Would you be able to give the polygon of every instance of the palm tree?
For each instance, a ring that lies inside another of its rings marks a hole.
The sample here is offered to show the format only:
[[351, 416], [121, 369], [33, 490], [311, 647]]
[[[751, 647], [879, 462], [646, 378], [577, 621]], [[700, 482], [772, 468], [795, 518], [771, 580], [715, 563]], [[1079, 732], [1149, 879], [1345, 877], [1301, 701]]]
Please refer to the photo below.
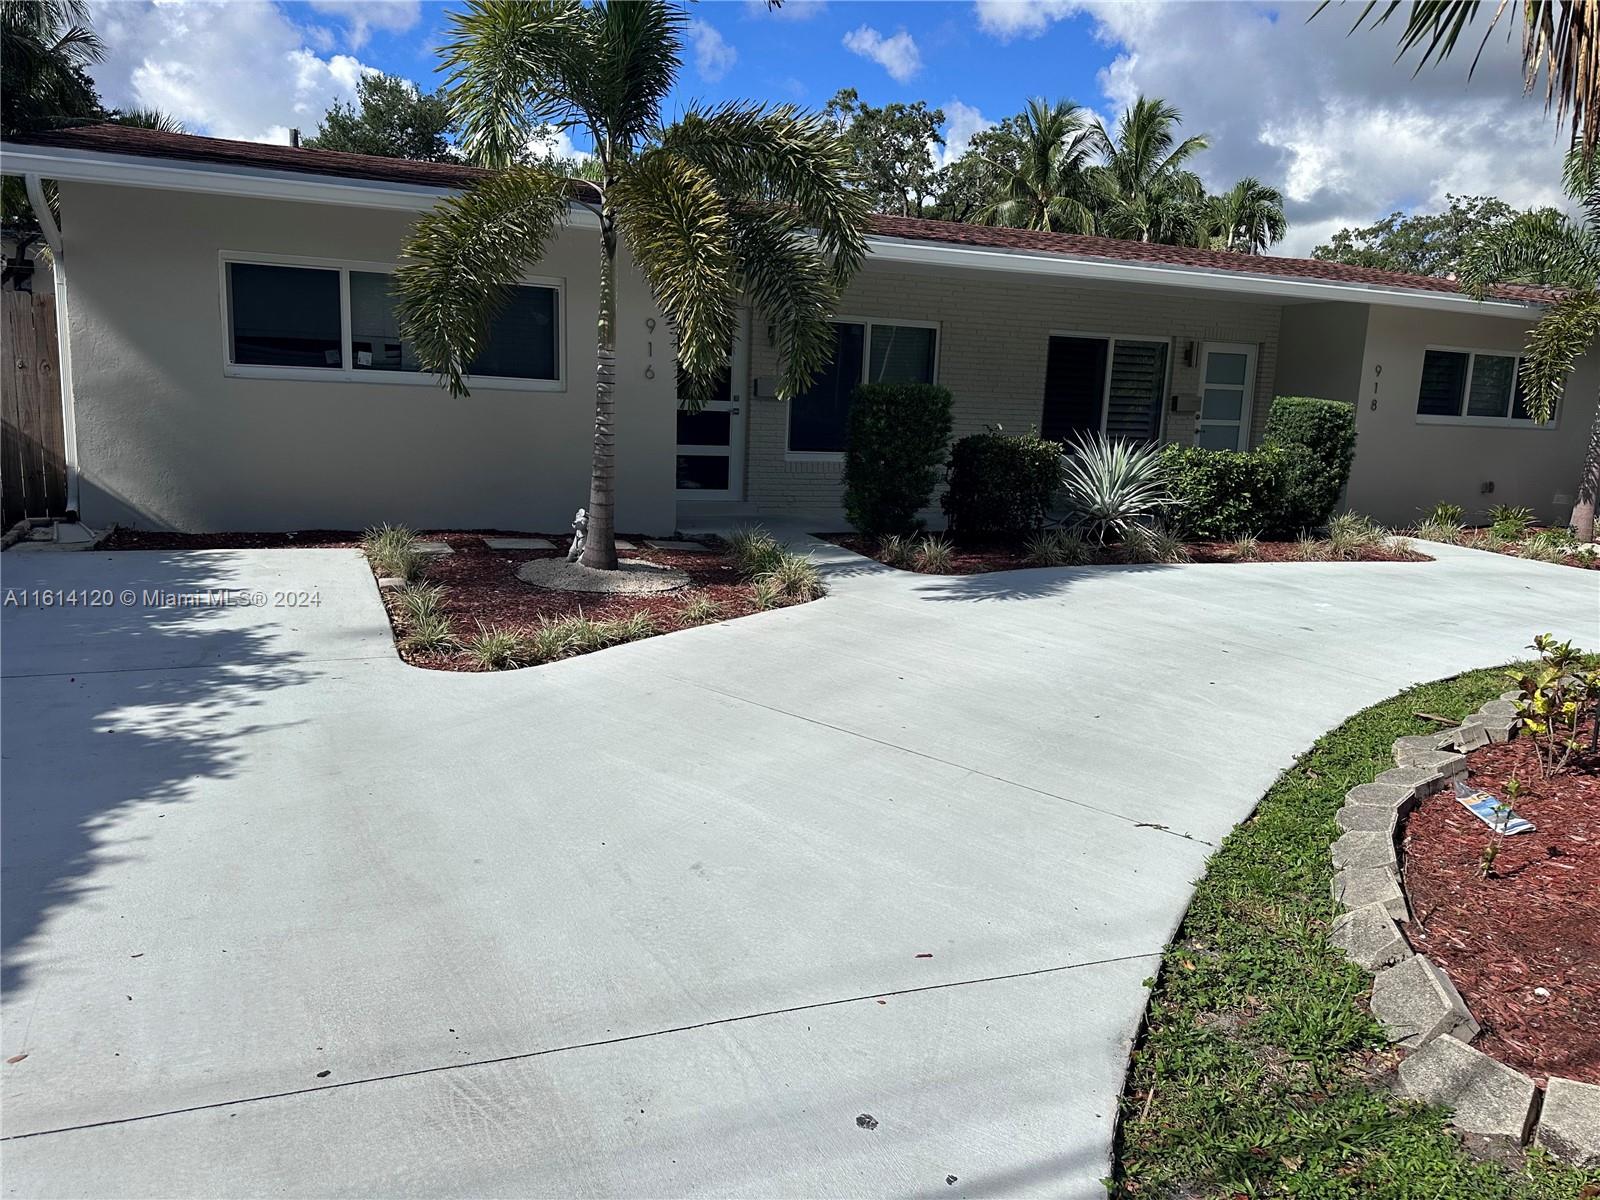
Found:
[[[1600, 162], [1577, 147], [1568, 154], [1564, 176], [1568, 193], [1582, 204], [1586, 216], [1579, 222], [1553, 210], [1525, 213], [1469, 251], [1462, 274], [1462, 283], [1481, 300], [1492, 284], [1503, 282], [1543, 283], [1565, 289], [1562, 297], [1551, 304], [1529, 333], [1521, 374], [1525, 405], [1534, 421], [1551, 420], [1577, 359], [1588, 351], [1600, 334]], [[1600, 411], [1598, 407], [1589, 431], [1583, 467], [1570, 523], [1580, 540], [1594, 541], [1596, 501], [1600, 488]]]
[[4, 86], [0, 90], [0, 132], [9, 135], [51, 124], [65, 118], [96, 118], [102, 115], [101, 104], [85, 68], [104, 58], [104, 45], [90, 25], [88, 8], [83, 0], [34, 0], [0, 5], [0, 62], [3, 66]]
[[[864, 259], [867, 199], [851, 172], [852, 156], [826, 120], [791, 108], [732, 103], [709, 109], [690, 108], [675, 124], [661, 128], [659, 113], [680, 69], [686, 16], [678, 6], [661, 2], [474, 0], [451, 20], [453, 38], [444, 51], [465, 153], [498, 173], [422, 217], [412, 231], [396, 281], [401, 321], [423, 364], [456, 396], [467, 394], [465, 371], [514, 280], [534, 264], [575, 201], [598, 217], [600, 247], [595, 416], [585, 566], [614, 570], [614, 417], [617, 249], [624, 242], [676, 335], [678, 363], [689, 386], [707, 392], [727, 363], [741, 297], [761, 307], [775, 332], [782, 365], [779, 393], [787, 396], [804, 388], [828, 359], [833, 337], [829, 322], [842, 288]], [[580, 127], [592, 140], [603, 181], [583, 188], [541, 166], [515, 166], [533, 129]]]
[[1228, 191], [1207, 198], [1204, 221], [1207, 243], [1217, 248], [1251, 254], [1260, 254], [1284, 237], [1288, 224], [1283, 210], [1284, 198], [1281, 191], [1263, 184], [1254, 177], [1244, 177]]
[[[1471, 0], [1368, 0], [1351, 30], [1385, 23], [1404, 7], [1409, 9], [1399, 41], [1401, 56], [1420, 48], [1418, 70], [1449, 57], [1462, 33], [1481, 16], [1489, 17], [1468, 77], [1503, 15], [1520, 8], [1525, 89], [1530, 93], [1544, 76], [1546, 109], [1555, 107], [1558, 122], [1565, 120], [1570, 110], [1572, 139], [1592, 154], [1600, 140], [1600, 125], [1595, 112], [1600, 103], [1600, 0], [1501, 0], [1493, 5]], [[1327, 7], [1329, 0], [1322, 0], [1312, 17]]]
[[1088, 203], [1090, 189], [1086, 169], [1095, 148], [1095, 128], [1086, 122], [1081, 107], [1067, 100], [1051, 104], [1041, 98], [1033, 98], [1011, 126], [996, 137], [992, 152], [983, 157], [996, 176], [994, 197], [976, 212], [978, 223], [1058, 232], [1093, 233], [1095, 216]]
[[1183, 241], [1191, 237], [1196, 215], [1193, 208], [1205, 195], [1197, 177], [1184, 168], [1189, 158], [1209, 146], [1205, 136], [1196, 135], [1177, 141], [1180, 111], [1163, 99], [1140, 96], [1120, 117], [1114, 135], [1097, 123], [1093, 137], [1103, 161], [1093, 172], [1098, 195], [1102, 229], [1112, 235], [1146, 241]]

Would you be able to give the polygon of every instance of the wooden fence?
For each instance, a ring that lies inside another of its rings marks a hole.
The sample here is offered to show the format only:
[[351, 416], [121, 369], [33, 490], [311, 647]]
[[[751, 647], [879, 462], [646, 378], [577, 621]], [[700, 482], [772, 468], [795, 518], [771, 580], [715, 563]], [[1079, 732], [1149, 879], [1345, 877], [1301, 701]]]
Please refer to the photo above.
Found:
[[66, 478], [54, 296], [0, 289], [4, 342], [0, 352], [5, 367], [0, 379], [0, 398], [3, 402], [3, 435], [0, 439], [0, 490], [3, 494], [3, 525], [6, 529], [23, 517], [60, 517], [65, 513]]

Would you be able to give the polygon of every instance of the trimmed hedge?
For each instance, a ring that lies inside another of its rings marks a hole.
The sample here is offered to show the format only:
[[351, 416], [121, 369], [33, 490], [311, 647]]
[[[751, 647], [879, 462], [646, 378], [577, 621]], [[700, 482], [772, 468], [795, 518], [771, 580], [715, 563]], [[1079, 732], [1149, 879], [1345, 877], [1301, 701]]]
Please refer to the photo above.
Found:
[[959, 439], [952, 448], [948, 473], [949, 486], [941, 502], [951, 531], [961, 537], [986, 536], [1019, 537], [1039, 529], [1045, 523], [1053, 496], [1060, 486], [1062, 445], [1038, 436], [1036, 432], [1010, 436], [997, 428]]
[[1286, 530], [1294, 533], [1324, 525], [1332, 514], [1349, 479], [1355, 449], [1356, 421], [1354, 406], [1345, 402], [1307, 397], [1284, 397], [1274, 399], [1265, 430], [1264, 444], [1292, 451], [1285, 460], [1284, 519]]
[[1283, 532], [1288, 454], [1279, 448], [1266, 447], [1251, 451], [1233, 451], [1169, 445], [1162, 450], [1162, 474], [1177, 507], [1175, 522], [1190, 536], [1208, 539], [1230, 539], [1244, 535], [1271, 535]]
[[952, 396], [947, 389], [929, 384], [879, 384], [863, 384], [852, 394], [844, 477], [844, 509], [849, 522], [860, 532], [871, 535], [906, 534], [919, 527], [918, 512], [929, 505], [950, 438]]

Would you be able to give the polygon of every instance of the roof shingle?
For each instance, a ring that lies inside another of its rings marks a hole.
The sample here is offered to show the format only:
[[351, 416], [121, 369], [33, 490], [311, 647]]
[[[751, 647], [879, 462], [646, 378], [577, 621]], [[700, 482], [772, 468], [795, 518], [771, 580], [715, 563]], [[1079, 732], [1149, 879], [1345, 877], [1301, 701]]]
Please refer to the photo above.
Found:
[[[1244, 254], [1105, 238], [874, 214], [870, 231], [878, 237], [1053, 254], [1072, 259], [1164, 265], [1266, 277], [1330, 282], [1449, 294], [1463, 292], [1456, 280], [1391, 272], [1320, 260]], [[467, 188], [492, 172], [465, 164], [424, 162], [162, 132], [110, 123], [32, 133], [11, 139], [18, 143], [201, 163], [448, 188]], [[1493, 299], [1547, 304], [1562, 294], [1557, 288], [1509, 284], [1490, 289]], [[597, 199], [594, 190], [580, 184], [583, 199]]]

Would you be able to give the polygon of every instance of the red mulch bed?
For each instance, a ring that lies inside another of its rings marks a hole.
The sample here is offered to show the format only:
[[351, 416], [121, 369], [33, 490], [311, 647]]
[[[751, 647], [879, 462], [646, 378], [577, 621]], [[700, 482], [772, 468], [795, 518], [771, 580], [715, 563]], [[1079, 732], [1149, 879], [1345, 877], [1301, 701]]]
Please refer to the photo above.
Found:
[[[479, 623], [527, 633], [541, 622], [580, 614], [599, 621], [625, 618], [640, 612], [652, 614], [664, 633], [686, 626], [679, 615], [691, 600], [703, 594], [721, 606], [721, 620], [755, 613], [752, 585], [742, 579], [725, 556], [644, 549], [639, 535], [621, 535], [638, 547], [621, 555], [662, 564], [683, 571], [690, 576], [691, 586], [673, 593], [637, 596], [563, 592], [536, 588], [516, 578], [518, 569], [529, 560], [563, 556], [571, 535], [517, 533], [503, 536], [541, 536], [555, 542], [560, 550], [535, 552], [490, 550], [477, 533], [420, 533], [424, 539], [447, 541], [456, 553], [431, 558], [423, 579], [443, 585], [447, 590], [444, 608], [459, 638], [475, 634]], [[400, 647], [400, 656], [414, 665], [439, 670], [477, 671], [482, 669], [462, 652], [446, 655], [413, 653]], [[384, 595], [394, 625], [396, 606], [392, 592]]]
[[[950, 570], [946, 574], [963, 575], [1030, 568], [1023, 545], [1009, 541], [958, 541], [954, 543]], [[1295, 541], [1260, 541], [1257, 547], [1259, 559], [1240, 559], [1234, 552], [1230, 543], [1196, 542], [1186, 544], [1193, 563], [1313, 562], [1330, 560], [1304, 560]], [[824, 533], [817, 536], [880, 562], [877, 539], [854, 533]], [[1416, 551], [1404, 552], [1383, 548], [1373, 548], [1363, 552], [1356, 561], [1413, 562], [1433, 560]], [[1130, 561], [1117, 546], [1099, 550], [1090, 565], [1128, 565]]]
[[1411, 945], [1443, 967], [1484, 1030], [1473, 1045], [1543, 1084], [1550, 1074], [1600, 1085], [1600, 756], [1586, 760], [1551, 778], [1543, 779], [1530, 741], [1520, 738], [1469, 753], [1469, 783], [1501, 797], [1512, 774], [1524, 785], [1514, 811], [1537, 826], [1536, 831], [1503, 838], [1490, 878], [1481, 877], [1480, 854], [1494, 835], [1447, 792], [1428, 797], [1407, 819], [1404, 834], [1404, 877], [1414, 921], [1406, 928]]
[[[655, 551], [643, 547], [641, 535], [619, 535], [639, 547], [623, 555], [671, 566], [690, 575], [690, 586], [677, 592], [638, 596], [573, 593], [538, 589], [516, 578], [517, 570], [529, 560], [563, 555], [571, 535], [499, 530], [451, 531], [418, 531], [419, 540], [446, 541], [455, 553], [430, 557], [423, 578], [447, 588], [444, 609], [458, 637], [471, 637], [482, 624], [526, 633], [541, 622], [581, 614], [596, 620], [613, 620], [645, 611], [655, 617], [663, 633], [687, 626], [680, 615], [691, 600], [703, 595], [715, 601], [721, 608], [720, 621], [756, 612], [752, 587], [724, 555]], [[162, 550], [360, 547], [361, 534], [350, 531], [255, 532], [188, 534], [119, 529], [114, 530], [101, 548], [117, 550]], [[403, 648], [397, 631], [397, 651], [402, 659], [421, 668], [457, 671], [482, 671], [465, 653], [417, 654]], [[489, 549], [481, 539], [485, 536], [544, 537], [559, 546], [557, 551], [506, 551]], [[392, 626], [398, 630], [396, 601], [392, 592], [383, 593]]]
[[[1480, 529], [1469, 529], [1463, 534], [1462, 544], [1471, 548], [1514, 557], [1524, 557], [1519, 553], [1517, 544], [1497, 545], [1485, 544], [1484, 537], [1487, 531]], [[1600, 555], [1592, 555], [1582, 556], [1575, 554], [1563, 556], [1555, 562], [1560, 565], [1589, 570], [1600, 570]], [[1528, 536], [1541, 531], [1538, 529], [1529, 529]]]

